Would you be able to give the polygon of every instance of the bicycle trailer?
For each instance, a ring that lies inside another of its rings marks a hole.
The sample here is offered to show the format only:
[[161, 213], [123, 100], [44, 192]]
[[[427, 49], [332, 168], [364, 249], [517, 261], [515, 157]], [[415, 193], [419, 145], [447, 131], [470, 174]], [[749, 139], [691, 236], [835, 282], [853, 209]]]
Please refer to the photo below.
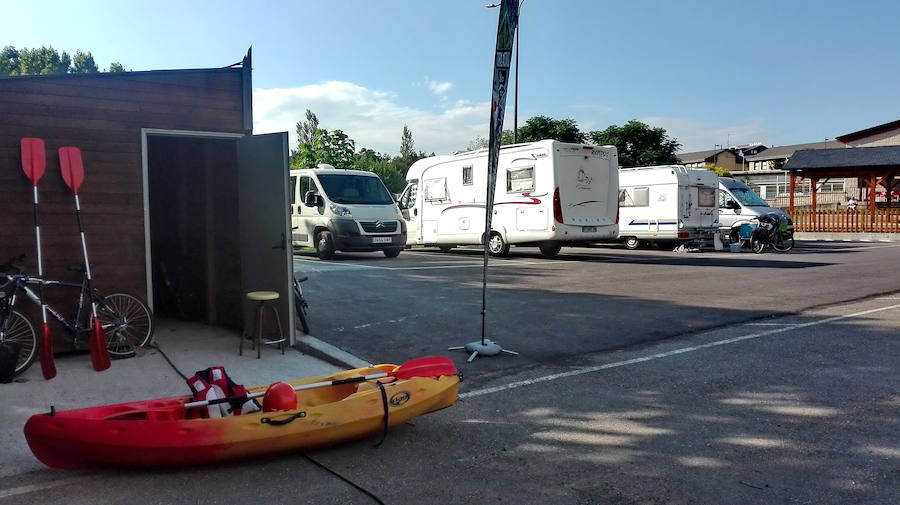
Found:
[[25, 425], [24, 432], [30, 449], [39, 460], [50, 467], [65, 469], [124, 466], [162, 467], [204, 464], [306, 450], [372, 436], [424, 414], [451, 406], [456, 402], [460, 379], [452, 362], [443, 356], [413, 360], [400, 366], [385, 364], [341, 372], [330, 376], [316, 377], [247, 388], [249, 397], [263, 396], [262, 409], [254, 412], [239, 412], [221, 417], [201, 415], [186, 407], [196, 398], [189, 395], [33, 415]]

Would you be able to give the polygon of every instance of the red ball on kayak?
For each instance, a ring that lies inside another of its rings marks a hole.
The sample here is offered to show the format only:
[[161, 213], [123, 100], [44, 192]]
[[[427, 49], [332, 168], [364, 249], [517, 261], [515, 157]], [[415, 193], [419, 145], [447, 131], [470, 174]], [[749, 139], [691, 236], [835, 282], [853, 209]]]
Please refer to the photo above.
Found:
[[291, 385], [285, 382], [275, 382], [269, 386], [264, 396], [263, 403], [263, 410], [267, 412], [293, 410], [297, 409], [297, 396]]

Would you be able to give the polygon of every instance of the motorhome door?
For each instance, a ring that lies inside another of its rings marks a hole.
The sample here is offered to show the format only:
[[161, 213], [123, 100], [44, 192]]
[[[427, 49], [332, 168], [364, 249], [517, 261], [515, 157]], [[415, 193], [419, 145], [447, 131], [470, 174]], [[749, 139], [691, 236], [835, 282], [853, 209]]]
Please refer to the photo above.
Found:
[[409, 183], [400, 197], [398, 204], [407, 226], [407, 244], [413, 244], [420, 243], [419, 230], [418, 222], [420, 217], [417, 204], [418, 186], [418, 181], [414, 180]]

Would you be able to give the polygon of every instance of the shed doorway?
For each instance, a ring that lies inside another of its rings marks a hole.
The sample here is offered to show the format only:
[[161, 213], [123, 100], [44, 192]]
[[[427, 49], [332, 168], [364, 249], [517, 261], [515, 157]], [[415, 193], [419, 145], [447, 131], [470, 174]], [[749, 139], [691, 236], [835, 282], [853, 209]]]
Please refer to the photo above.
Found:
[[247, 330], [253, 309], [243, 301], [248, 291], [277, 291], [280, 296], [275, 303], [288, 337], [294, 342], [293, 306], [290, 302], [292, 266], [292, 255], [287, 240], [289, 236], [287, 149], [287, 134], [243, 135], [144, 130], [145, 227], [148, 297], [156, 314]]
[[234, 139], [224, 139], [166, 136], [148, 136], [147, 144], [152, 290], [155, 313], [176, 317], [183, 320], [198, 320], [209, 324], [241, 327], [241, 271], [240, 258], [236, 145]]

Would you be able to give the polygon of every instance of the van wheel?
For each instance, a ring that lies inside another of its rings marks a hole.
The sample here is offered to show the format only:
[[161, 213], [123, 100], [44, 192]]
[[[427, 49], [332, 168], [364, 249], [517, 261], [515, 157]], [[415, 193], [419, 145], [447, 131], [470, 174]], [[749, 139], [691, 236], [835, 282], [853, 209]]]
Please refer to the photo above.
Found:
[[331, 232], [327, 231], [323, 231], [318, 234], [316, 244], [316, 252], [318, 257], [323, 260], [329, 260], [333, 258], [335, 250]]
[[560, 242], [541, 242], [538, 246], [542, 255], [547, 258], [552, 258], [559, 254], [562, 246]]
[[673, 251], [679, 245], [679, 241], [666, 240], [661, 241], [657, 241], [656, 244], [660, 250]]
[[624, 244], [627, 249], [632, 250], [638, 249], [641, 245], [639, 240], [635, 237], [628, 237], [624, 240]]
[[401, 248], [393, 248], [391, 249], [384, 249], [383, 252], [386, 257], [391, 258], [395, 258], [399, 256], [402, 250]]
[[502, 257], [507, 256], [509, 252], [510, 246], [503, 238], [498, 232], [493, 232], [490, 239], [489, 244], [489, 251], [492, 256]]

